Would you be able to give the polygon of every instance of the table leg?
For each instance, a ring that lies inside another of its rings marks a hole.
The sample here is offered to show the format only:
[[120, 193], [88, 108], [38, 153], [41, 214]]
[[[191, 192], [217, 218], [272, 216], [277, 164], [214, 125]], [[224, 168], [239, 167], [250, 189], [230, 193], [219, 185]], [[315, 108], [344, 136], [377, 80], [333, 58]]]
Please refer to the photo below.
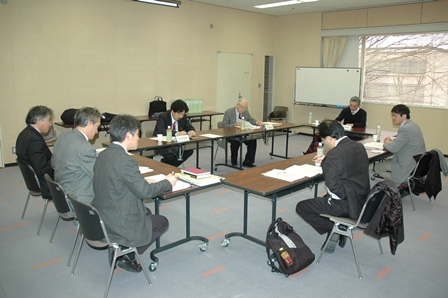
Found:
[[235, 232], [226, 234], [221, 244], [224, 248], [228, 246], [230, 241], [229, 238], [237, 236], [242, 237], [248, 240], [263, 246], [265, 246], [265, 242], [261, 240], [247, 234], [248, 226], [248, 197], [249, 193], [248, 191], [244, 191], [244, 207], [243, 228], [243, 232]]
[[[199, 250], [203, 252], [207, 250], [209, 240], [205, 237], [201, 236], [191, 236], [190, 233], [190, 193], [185, 194], [186, 208], [186, 236], [185, 238], [160, 247], [160, 239], [156, 239], [156, 249], [151, 251], [150, 255], [152, 262], [149, 267], [150, 271], [155, 271], [157, 267], [159, 259], [154, 255], [161, 252], [162, 252], [175, 247], [193, 240], [198, 240], [203, 242], [198, 244]], [[155, 208], [156, 214], [159, 214], [159, 200], [157, 197], [155, 200]]]

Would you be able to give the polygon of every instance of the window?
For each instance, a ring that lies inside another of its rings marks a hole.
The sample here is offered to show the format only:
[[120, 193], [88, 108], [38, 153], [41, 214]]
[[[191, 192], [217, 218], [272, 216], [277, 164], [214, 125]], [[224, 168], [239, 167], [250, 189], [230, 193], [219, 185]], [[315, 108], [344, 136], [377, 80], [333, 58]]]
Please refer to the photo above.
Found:
[[360, 37], [360, 53], [364, 71], [364, 87], [363, 98], [365, 102], [376, 102], [397, 104], [401, 103], [411, 105], [438, 107], [448, 108], [448, 33], [427, 33], [427, 34], [367, 36]]

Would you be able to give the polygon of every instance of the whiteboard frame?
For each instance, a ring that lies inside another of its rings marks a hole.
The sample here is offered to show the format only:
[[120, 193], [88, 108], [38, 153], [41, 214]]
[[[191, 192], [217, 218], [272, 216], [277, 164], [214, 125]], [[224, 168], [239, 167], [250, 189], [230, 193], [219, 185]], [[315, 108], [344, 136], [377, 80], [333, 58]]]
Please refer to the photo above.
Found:
[[[296, 66], [295, 71], [294, 104], [339, 108], [344, 108], [348, 103], [351, 97], [356, 96], [360, 97], [361, 91], [362, 68], [341, 68], [304, 67]], [[309, 97], [311, 100], [304, 100], [304, 97]], [[331, 101], [327, 99], [332, 98]]]

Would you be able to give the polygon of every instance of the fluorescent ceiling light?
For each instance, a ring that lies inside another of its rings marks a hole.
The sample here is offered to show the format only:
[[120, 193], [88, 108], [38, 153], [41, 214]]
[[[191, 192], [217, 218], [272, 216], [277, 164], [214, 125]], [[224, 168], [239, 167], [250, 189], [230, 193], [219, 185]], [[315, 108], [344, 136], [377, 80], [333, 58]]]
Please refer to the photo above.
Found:
[[175, 0], [134, 0], [132, 1], [148, 3], [153, 4], [163, 5], [165, 6], [176, 7], [178, 8], [181, 3], [181, 1]]
[[267, 4], [255, 6], [255, 8], [259, 8], [260, 9], [276, 7], [283, 6], [298, 4], [307, 2], [311, 2], [320, 1], [318, 0], [289, 0], [291, 1], [286, 1], [278, 2]]

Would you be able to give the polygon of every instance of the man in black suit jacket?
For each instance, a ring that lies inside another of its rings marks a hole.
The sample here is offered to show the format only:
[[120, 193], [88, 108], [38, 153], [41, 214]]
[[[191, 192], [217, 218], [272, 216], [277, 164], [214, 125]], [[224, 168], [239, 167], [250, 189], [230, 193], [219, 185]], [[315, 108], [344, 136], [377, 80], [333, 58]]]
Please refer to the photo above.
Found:
[[361, 108], [361, 102], [358, 96], [353, 96], [350, 100], [349, 106], [343, 109], [340, 114], [335, 120], [339, 121], [343, 120], [343, 124], [354, 127], [360, 127], [365, 128], [367, 120], [367, 114], [365, 110]]
[[[319, 214], [328, 214], [339, 217], [344, 217], [357, 218], [359, 215], [370, 190], [369, 169], [369, 163], [367, 154], [363, 145], [344, 136], [345, 132], [341, 124], [335, 120], [325, 120], [318, 126], [319, 134], [325, 146], [330, 147], [327, 155], [315, 156], [315, 162], [321, 164], [328, 194], [323, 197], [319, 197], [302, 201], [297, 204], [296, 208], [296, 212], [320, 234], [330, 233], [334, 225], [329, 219], [319, 216]], [[331, 239], [326, 251], [333, 252], [338, 241], [342, 248], [345, 244], [347, 238], [336, 235]]]
[[[189, 110], [188, 105], [182, 100], [179, 99], [172, 102], [170, 110], [162, 113], [158, 117], [153, 135], [162, 134], [166, 137], [166, 131], [169, 125], [171, 127], [173, 136], [178, 135], [184, 135], [188, 134], [190, 138], [196, 136], [195, 128], [192, 125], [186, 116]], [[185, 161], [193, 154], [193, 150], [185, 150], [180, 158], [178, 155], [178, 149], [176, 145], [174, 148], [156, 150], [156, 154], [162, 154], [163, 157], [161, 161], [163, 162], [177, 167]]]
[[18, 136], [16, 143], [16, 153], [18, 161], [28, 164], [34, 169], [38, 178], [40, 185], [42, 197], [45, 199], [52, 199], [48, 186], [44, 178], [44, 174], [47, 173], [54, 179], [54, 170], [51, 163], [52, 154], [47, 145], [42, 135], [48, 132], [52, 125], [53, 110], [45, 106], [35, 106], [29, 110], [25, 121], [27, 126]]

